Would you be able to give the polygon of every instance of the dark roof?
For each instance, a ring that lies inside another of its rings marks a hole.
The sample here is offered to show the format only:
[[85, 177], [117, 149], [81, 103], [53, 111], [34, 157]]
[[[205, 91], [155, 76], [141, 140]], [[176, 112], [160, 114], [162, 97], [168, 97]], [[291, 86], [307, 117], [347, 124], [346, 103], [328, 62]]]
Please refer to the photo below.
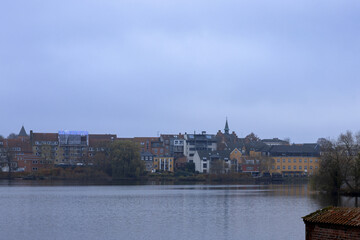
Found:
[[320, 223], [340, 225], [349, 226], [360, 227], [360, 208], [338, 207], [330, 207], [322, 209], [321, 209], [304, 217], [303, 218], [304, 222], [307, 223]]
[[278, 138], [274, 138], [272, 139], [264, 139], [260, 140], [263, 142], [278, 143], [288, 144], [288, 142], [284, 140], [282, 140]]
[[248, 151], [265, 152], [270, 150], [270, 146], [269, 146], [266, 144], [260, 141], [256, 141], [258, 142], [254, 142], [246, 143], [245, 146]]
[[320, 148], [318, 144], [294, 144], [292, 145], [276, 145], [271, 147], [270, 151], [269, 151], [271, 156], [281, 156], [286, 155], [297, 156], [295, 155], [304, 156], [319, 156], [320, 154]]
[[22, 127], [18, 135], [18, 136], [23, 137], [24, 137], [28, 136], [25, 130], [24, 126], [22, 126]]
[[230, 150], [216, 151], [211, 151], [199, 150], [201, 151], [197, 151], [201, 159], [206, 158], [222, 158], [220, 159], [229, 158], [230, 160], [230, 155], [231, 151]]

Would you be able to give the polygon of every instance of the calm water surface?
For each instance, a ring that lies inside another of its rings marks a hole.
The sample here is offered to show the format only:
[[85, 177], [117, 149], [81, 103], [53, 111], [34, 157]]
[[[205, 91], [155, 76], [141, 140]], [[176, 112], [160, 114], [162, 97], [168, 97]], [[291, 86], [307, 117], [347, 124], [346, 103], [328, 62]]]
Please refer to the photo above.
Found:
[[[0, 239], [15, 240], [34, 239], [38, 240], [59, 239], [119, 239], [180, 240], [205, 239], [210, 240], [229, 239], [305, 239], [305, 230], [301, 217], [320, 208], [333, 204], [332, 201], [317, 194], [312, 194], [307, 185], [156, 185], [122, 186], [31, 186], [20, 184], [9, 184], [0, 181]], [[343, 198], [342, 205], [353, 205], [352, 199]]]

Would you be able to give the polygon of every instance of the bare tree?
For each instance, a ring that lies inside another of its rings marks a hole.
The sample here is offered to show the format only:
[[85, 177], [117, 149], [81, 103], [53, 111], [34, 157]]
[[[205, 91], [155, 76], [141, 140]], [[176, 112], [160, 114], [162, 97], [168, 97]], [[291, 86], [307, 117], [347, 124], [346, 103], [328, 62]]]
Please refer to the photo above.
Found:
[[315, 185], [322, 188], [327, 191], [335, 194], [341, 192], [345, 186], [351, 193], [360, 193], [360, 156], [359, 152], [360, 148], [359, 134], [354, 135], [352, 132], [348, 131], [344, 134], [341, 134], [336, 141], [322, 138], [318, 140], [318, 144], [320, 144], [321, 150], [321, 160], [319, 172], [313, 179]]
[[9, 139], [15, 139], [19, 136], [14, 133], [10, 133], [12, 134], [8, 134], [10, 135], [6, 138]]
[[260, 140], [260, 138], [252, 132], [245, 137], [245, 141], [246, 143], [250, 143], [259, 142]]
[[12, 175], [12, 168], [13, 154], [10, 150], [9, 148], [5, 147], [0, 149], [1, 153], [0, 157], [1, 163], [1, 167], [7, 167], [8, 169], [8, 179], [11, 179]]
[[225, 167], [224, 164], [225, 166], [225, 161], [220, 159], [213, 159], [215, 160], [211, 160], [210, 169], [210, 173], [215, 174], [223, 174], [224, 172]]

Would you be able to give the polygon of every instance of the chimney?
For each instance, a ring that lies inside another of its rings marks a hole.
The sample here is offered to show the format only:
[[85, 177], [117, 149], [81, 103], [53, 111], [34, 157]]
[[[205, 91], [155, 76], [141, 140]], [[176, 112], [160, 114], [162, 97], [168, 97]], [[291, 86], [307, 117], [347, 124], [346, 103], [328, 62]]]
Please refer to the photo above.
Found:
[[33, 130], [30, 130], [30, 144], [33, 145]]

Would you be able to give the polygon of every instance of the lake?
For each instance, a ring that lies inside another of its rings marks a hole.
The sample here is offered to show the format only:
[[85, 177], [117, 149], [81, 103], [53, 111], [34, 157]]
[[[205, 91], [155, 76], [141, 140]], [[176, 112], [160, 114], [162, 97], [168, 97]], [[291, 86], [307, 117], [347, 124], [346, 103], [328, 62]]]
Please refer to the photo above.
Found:
[[342, 198], [340, 203], [322, 195], [313, 193], [306, 184], [294, 185], [123, 185], [114, 186], [54, 185], [24, 181], [10, 182], [0, 180], [0, 239], [13, 240], [34, 239], [38, 240], [59, 239], [94, 239], [165, 240], [182, 239], [186, 240], [199, 239], [215, 240], [262, 239], [305, 239], [305, 226], [301, 218], [306, 215], [320, 208], [330, 205], [354, 206], [353, 198]]

